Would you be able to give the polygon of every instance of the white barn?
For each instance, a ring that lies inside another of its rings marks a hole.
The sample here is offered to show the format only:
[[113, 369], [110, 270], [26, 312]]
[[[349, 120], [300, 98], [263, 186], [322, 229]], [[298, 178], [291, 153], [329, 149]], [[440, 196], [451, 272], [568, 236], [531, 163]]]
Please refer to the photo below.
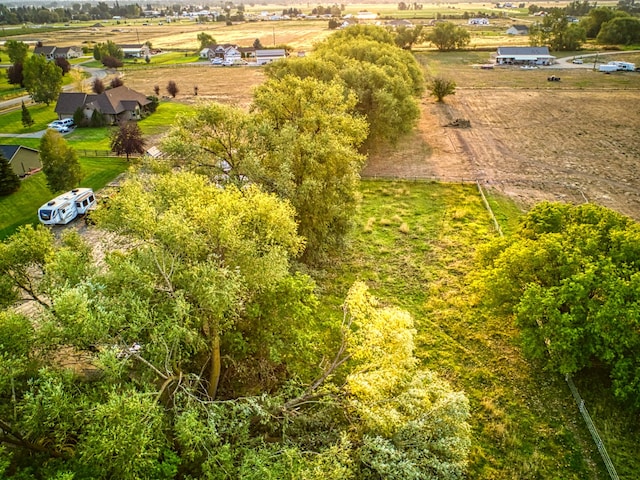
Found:
[[259, 49], [255, 51], [256, 64], [261, 65], [273, 62], [273, 61], [286, 58], [286, 53], [285, 49]]
[[553, 63], [556, 57], [549, 54], [549, 49], [546, 47], [498, 47], [496, 58], [496, 64], [501, 65], [549, 65]]

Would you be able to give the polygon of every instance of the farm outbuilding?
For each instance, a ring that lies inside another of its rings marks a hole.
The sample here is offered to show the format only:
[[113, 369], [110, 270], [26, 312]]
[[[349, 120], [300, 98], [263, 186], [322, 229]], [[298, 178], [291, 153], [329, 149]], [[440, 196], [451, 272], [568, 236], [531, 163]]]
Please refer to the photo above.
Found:
[[549, 65], [553, 63], [556, 57], [550, 55], [548, 47], [499, 47], [496, 54], [496, 64], [503, 65]]
[[38, 170], [42, 168], [38, 150], [24, 146], [18, 145], [0, 145], [0, 153], [6, 158], [14, 173], [21, 177]]
[[507, 28], [506, 34], [511, 35], [527, 35], [529, 32], [529, 28], [525, 25], [512, 25], [508, 30]]
[[273, 61], [286, 58], [286, 53], [285, 49], [259, 49], [255, 51], [256, 62], [258, 65], [262, 65], [273, 62]]

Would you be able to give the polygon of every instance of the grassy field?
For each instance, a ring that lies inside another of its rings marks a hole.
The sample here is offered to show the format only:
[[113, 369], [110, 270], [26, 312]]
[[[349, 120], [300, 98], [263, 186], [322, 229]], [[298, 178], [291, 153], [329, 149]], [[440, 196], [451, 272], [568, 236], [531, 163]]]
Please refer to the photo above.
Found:
[[[362, 184], [363, 201], [356, 234], [348, 254], [321, 281], [323, 292], [333, 299], [333, 314], [339, 314], [339, 304], [354, 280], [364, 280], [383, 304], [399, 305], [413, 315], [418, 333], [417, 353], [424, 366], [436, 371], [469, 397], [472, 408], [473, 443], [468, 478], [493, 480], [534, 478], [575, 479], [604, 478], [604, 468], [567, 386], [560, 376], [548, 373], [524, 359], [519, 349], [517, 331], [509, 320], [492, 317], [478, 307], [467, 277], [474, 267], [474, 253], [478, 246], [497, 236], [474, 185], [367, 181]], [[640, 469], [640, 459], [631, 457], [640, 447], [640, 432], [632, 414], [603, 391], [588, 388], [593, 378], [585, 375], [579, 379], [580, 387], [622, 479], [632, 480]], [[498, 195], [489, 198], [506, 233], [513, 229], [520, 212], [515, 205]]]

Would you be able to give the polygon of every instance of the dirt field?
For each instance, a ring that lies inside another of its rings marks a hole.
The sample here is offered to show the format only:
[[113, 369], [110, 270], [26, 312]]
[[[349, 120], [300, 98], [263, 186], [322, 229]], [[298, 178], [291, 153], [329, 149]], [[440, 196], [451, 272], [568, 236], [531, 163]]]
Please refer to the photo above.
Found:
[[[193, 103], [197, 101], [213, 101], [245, 107], [249, 105], [253, 88], [263, 82], [265, 77], [262, 69], [255, 67], [215, 67], [208, 65], [201, 66], [182, 66], [148, 69], [132, 69], [125, 72], [124, 81], [127, 86], [148, 95], [153, 95], [155, 84], [161, 87], [160, 95], [168, 95], [165, 88], [169, 80], [174, 80], [180, 90], [175, 100], [187, 103]], [[198, 96], [194, 95], [194, 86], [198, 86]]]
[[[389, 166], [382, 155], [373, 156], [363, 174], [368, 175], [407, 175], [413, 177], [436, 177], [452, 181], [475, 178], [487, 186], [510, 196], [525, 206], [544, 199], [582, 203], [586, 200], [603, 205], [640, 220], [640, 96], [637, 90], [564, 90], [458, 89], [455, 96], [448, 97], [443, 105], [430, 100], [424, 101], [419, 130], [423, 141], [430, 145], [431, 151], [422, 157], [409, 155]], [[457, 118], [470, 119], [470, 129], [447, 128], [443, 126]]]

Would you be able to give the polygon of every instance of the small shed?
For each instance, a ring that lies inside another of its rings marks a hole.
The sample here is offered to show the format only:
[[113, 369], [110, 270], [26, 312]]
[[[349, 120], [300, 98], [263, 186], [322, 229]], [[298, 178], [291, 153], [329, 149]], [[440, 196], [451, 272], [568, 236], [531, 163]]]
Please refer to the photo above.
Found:
[[18, 145], [0, 145], [0, 151], [4, 157], [8, 160], [9, 164], [14, 172], [21, 177], [38, 170], [42, 168], [38, 150], [29, 147]]

